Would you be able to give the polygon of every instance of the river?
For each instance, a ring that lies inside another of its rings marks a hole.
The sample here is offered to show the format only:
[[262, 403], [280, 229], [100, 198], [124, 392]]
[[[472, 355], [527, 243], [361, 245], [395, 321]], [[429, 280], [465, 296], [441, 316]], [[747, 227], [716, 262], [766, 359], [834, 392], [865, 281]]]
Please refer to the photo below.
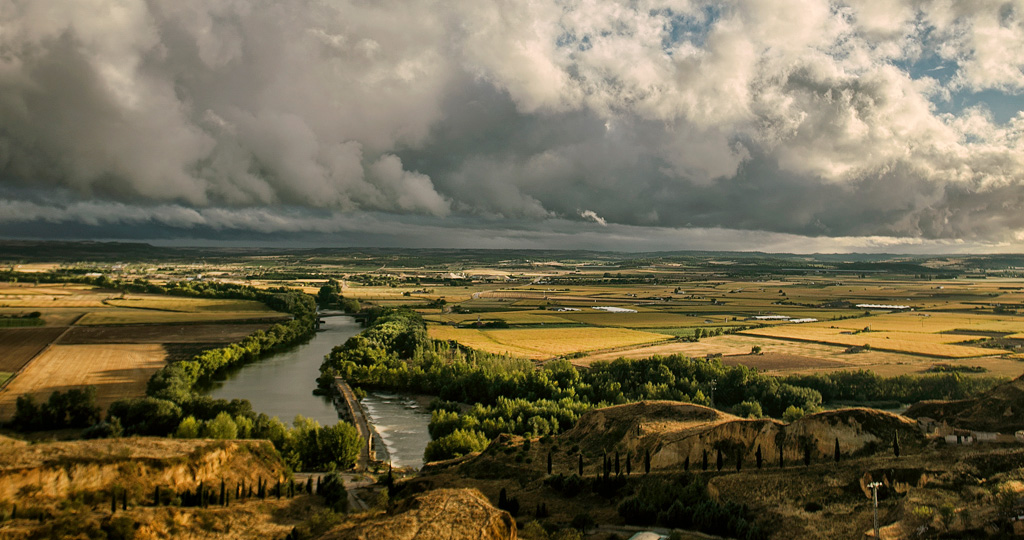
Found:
[[[290, 425], [297, 415], [314, 419], [322, 425], [334, 425], [338, 420], [338, 414], [330, 398], [314, 395], [312, 391], [323, 359], [331, 350], [362, 330], [361, 326], [350, 316], [324, 316], [321, 329], [310, 341], [231, 371], [227, 373], [224, 380], [213, 382], [203, 393], [215, 398], [230, 399], [240, 398], [250, 400], [255, 411], [277, 417]], [[371, 393], [362, 400], [369, 421], [373, 424], [386, 448], [393, 464], [398, 466], [421, 467], [424, 449], [429, 439], [427, 428], [430, 417], [422, 404], [409, 397], [388, 393]]]

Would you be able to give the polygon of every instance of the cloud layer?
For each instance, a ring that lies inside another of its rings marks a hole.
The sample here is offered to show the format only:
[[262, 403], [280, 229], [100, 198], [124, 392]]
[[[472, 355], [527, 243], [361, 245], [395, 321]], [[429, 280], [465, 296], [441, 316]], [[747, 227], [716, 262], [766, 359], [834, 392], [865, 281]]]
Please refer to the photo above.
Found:
[[[575, 231], [615, 240], [615, 225], [634, 231], [757, 231], [808, 238], [878, 237], [1018, 245], [1024, 233], [1024, 40], [1024, 0], [959, 2], [895, 0], [636, 1], [586, 0], [540, 2], [512, 0], [396, 1], [321, 0], [204, 2], [199, 0], [14, 0], [0, 5], [0, 222], [10, 227], [34, 223], [147, 224], [173, 231], [248, 231], [259, 234], [368, 230], [358, 223], [393, 224], [395, 239], [420, 226], [456, 231]], [[1000, 118], [986, 104], [999, 100]]]

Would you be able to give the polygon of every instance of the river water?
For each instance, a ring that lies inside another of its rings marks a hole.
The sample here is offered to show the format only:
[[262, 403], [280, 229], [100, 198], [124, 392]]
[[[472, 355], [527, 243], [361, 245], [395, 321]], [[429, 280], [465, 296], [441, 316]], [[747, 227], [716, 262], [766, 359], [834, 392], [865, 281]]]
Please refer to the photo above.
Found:
[[[312, 394], [322, 361], [331, 350], [362, 330], [361, 326], [350, 316], [324, 316], [321, 329], [310, 341], [228, 372], [224, 380], [213, 382], [203, 393], [215, 398], [230, 399], [240, 398], [250, 400], [255, 411], [275, 416], [290, 425], [297, 415], [314, 419], [322, 425], [334, 425], [339, 419], [336, 409], [329, 398]], [[394, 466], [422, 467], [423, 452], [429, 439], [427, 428], [430, 416], [421, 405], [409, 397], [387, 393], [371, 393], [362, 401], [368, 417], [380, 436], [378, 443], [383, 442]]]

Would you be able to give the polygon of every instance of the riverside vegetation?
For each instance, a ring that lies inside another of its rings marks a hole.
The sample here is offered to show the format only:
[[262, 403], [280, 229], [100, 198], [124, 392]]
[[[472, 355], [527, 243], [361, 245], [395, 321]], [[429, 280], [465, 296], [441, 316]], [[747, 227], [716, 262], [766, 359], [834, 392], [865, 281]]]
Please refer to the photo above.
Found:
[[53, 393], [47, 402], [37, 405], [30, 396], [19, 397], [12, 427], [24, 431], [70, 428], [87, 428], [83, 434], [87, 438], [127, 435], [197, 437], [221, 439], [250, 438], [270, 440], [293, 470], [320, 470], [351, 467], [358, 457], [361, 440], [353, 425], [343, 422], [324, 427], [309, 418], [297, 417], [290, 427], [275, 417], [254, 411], [247, 400], [214, 399], [194, 392], [196, 385], [209, 380], [225, 369], [247, 363], [307, 339], [315, 332], [316, 304], [312, 297], [300, 291], [278, 288], [263, 290], [248, 286], [206, 282], [176, 282], [165, 285], [155, 285], [142, 280], [126, 282], [71, 276], [49, 276], [52, 281], [83, 282], [127, 292], [142, 292], [206, 298], [257, 300], [271, 308], [289, 313], [294, 319], [254, 333], [237, 343], [205, 351], [189, 359], [170, 363], [153, 375], [147, 385], [147, 397], [115, 401], [110, 407], [105, 420], [100, 421], [100, 410], [95, 404], [95, 391], [88, 388]]
[[885, 378], [866, 371], [779, 377], [765, 375], [744, 366], [726, 366], [718, 359], [693, 359], [679, 355], [597, 362], [582, 371], [564, 359], [551, 360], [538, 369], [532, 361], [473, 350], [455, 343], [429, 339], [422, 316], [411, 310], [400, 308], [377, 308], [367, 311], [367, 329], [333, 350], [321, 366], [320, 389], [328, 392], [335, 377], [341, 376], [355, 386], [436, 395], [429, 428], [433, 441], [427, 446], [425, 457], [428, 461], [446, 459], [483, 449], [491, 439], [502, 433], [539, 437], [557, 434], [572, 427], [582, 413], [594, 408], [644, 400], [674, 400], [714, 406], [744, 417], [770, 416], [791, 421], [807, 413], [821, 410], [822, 403], [844, 400], [910, 402], [927, 398], [960, 399], [985, 391], [1001, 381], [996, 378], [972, 378], [953, 373]]

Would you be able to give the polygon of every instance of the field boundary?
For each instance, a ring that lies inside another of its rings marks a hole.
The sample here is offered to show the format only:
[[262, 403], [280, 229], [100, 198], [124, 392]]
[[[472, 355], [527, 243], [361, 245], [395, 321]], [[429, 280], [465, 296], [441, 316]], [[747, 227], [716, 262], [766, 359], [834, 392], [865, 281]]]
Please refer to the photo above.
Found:
[[56, 337], [38, 352], [17, 370], [10, 375], [7, 379], [0, 384], [0, 391], [4, 391], [11, 382], [37, 359], [51, 349], [53, 345], [57, 344], [59, 340], [63, 338], [71, 329], [74, 325], [84, 314], [81, 315], [64, 328], [64, 331]]

